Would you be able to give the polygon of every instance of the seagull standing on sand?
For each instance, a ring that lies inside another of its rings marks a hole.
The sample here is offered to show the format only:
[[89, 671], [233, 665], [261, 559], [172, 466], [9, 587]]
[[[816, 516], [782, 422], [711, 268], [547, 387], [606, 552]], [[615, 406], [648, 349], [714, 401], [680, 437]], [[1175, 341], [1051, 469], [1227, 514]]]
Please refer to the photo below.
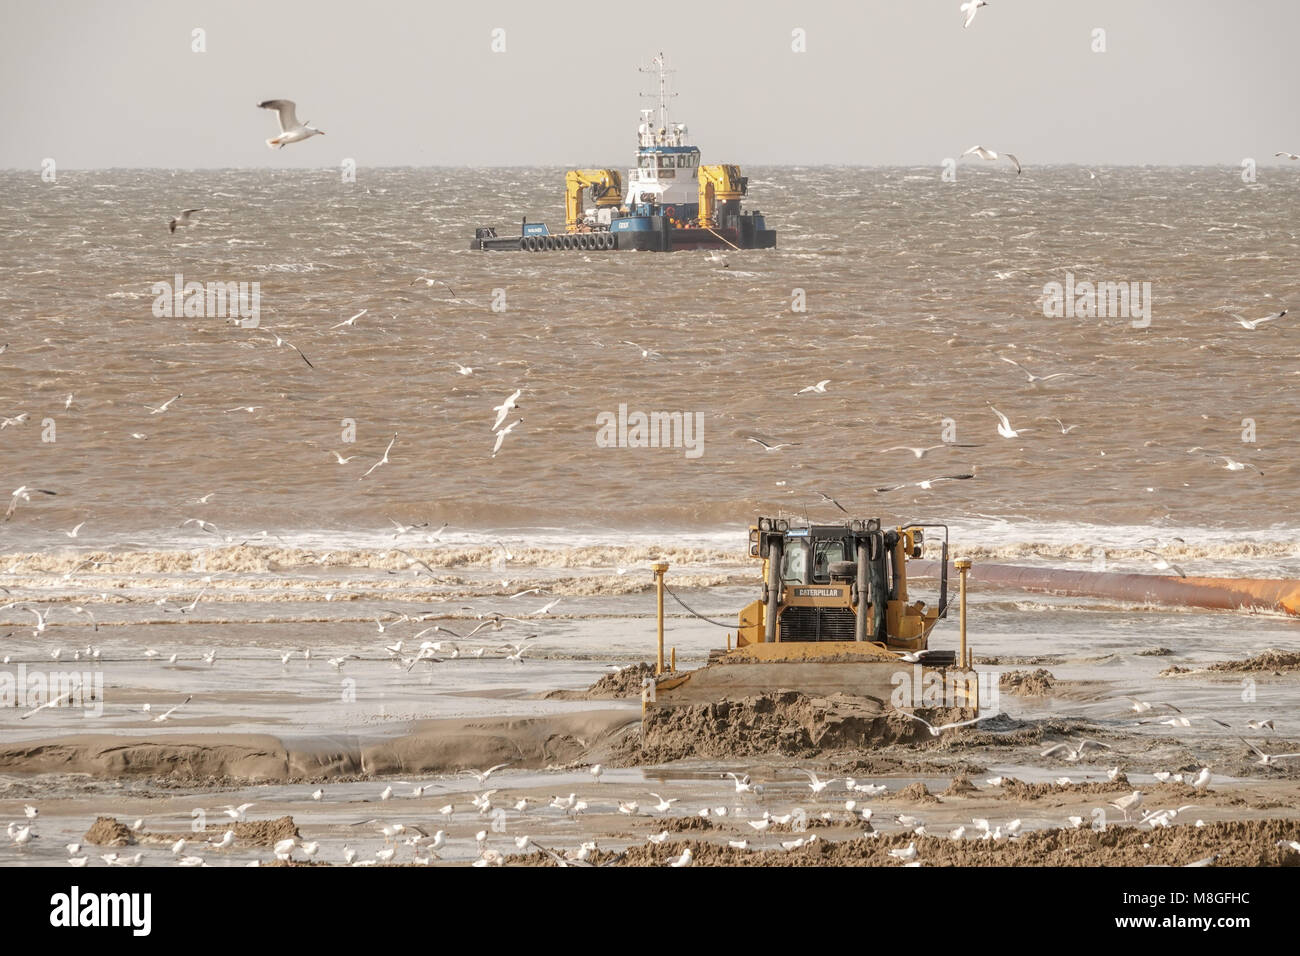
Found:
[[256, 104], [259, 108], [276, 110], [281, 133], [277, 136], [265, 141], [270, 149], [282, 149], [285, 145], [307, 139], [314, 135], [324, 135], [324, 131], [311, 127], [306, 123], [300, 122], [296, 116], [296, 105], [293, 101], [285, 99], [272, 99]]
[[174, 233], [178, 227], [189, 227], [192, 223], [192, 214], [203, 210], [200, 208], [184, 209], [179, 216], [172, 218], [169, 222], [169, 232]]

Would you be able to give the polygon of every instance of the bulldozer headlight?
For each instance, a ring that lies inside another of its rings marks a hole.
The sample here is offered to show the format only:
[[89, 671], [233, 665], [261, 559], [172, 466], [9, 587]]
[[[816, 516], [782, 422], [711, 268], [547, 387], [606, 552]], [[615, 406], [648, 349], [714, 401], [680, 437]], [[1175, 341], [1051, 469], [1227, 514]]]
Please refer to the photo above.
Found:
[[783, 533], [789, 531], [789, 523], [787, 519], [778, 519], [774, 523], [775, 531]]
[[865, 523], [859, 519], [852, 519], [849, 523], [849, 527], [852, 532], [858, 533], [865, 530]]
[[760, 517], [758, 520], [758, 527], [760, 531], [767, 532], [772, 531], [772, 519]]
[[866, 523], [866, 531], [874, 534], [880, 530], [880, 523], [879, 519], [869, 519]]
[[920, 547], [924, 542], [924, 533], [922, 529], [918, 528], [912, 531], [913, 544]]

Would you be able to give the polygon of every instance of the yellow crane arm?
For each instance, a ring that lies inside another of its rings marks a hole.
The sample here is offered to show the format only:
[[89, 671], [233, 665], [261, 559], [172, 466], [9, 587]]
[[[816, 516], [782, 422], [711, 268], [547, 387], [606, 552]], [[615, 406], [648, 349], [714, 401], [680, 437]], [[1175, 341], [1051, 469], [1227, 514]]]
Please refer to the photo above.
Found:
[[699, 192], [699, 201], [698, 224], [702, 227], [716, 227], [716, 203], [720, 201], [739, 200], [747, 193], [747, 179], [743, 177], [739, 166], [732, 164], [701, 165], [698, 172]]
[[566, 175], [566, 229], [571, 232], [576, 231], [582, 220], [581, 192], [585, 188], [589, 188], [593, 198], [598, 206], [616, 206], [622, 202], [621, 175], [614, 169], [577, 169], [568, 171]]

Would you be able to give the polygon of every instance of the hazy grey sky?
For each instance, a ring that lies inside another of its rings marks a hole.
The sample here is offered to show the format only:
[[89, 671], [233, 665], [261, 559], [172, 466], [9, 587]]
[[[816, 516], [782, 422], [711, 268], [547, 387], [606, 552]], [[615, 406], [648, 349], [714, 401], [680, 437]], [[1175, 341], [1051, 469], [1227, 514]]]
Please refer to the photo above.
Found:
[[[706, 161], [748, 164], [936, 164], [976, 143], [1018, 154], [1025, 164], [1238, 164], [1244, 156], [1271, 162], [1275, 150], [1300, 151], [1295, 42], [1300, 33], [1300, 5], [1293, 0], [995, 0], [964, 30], [958, 0], [874, 0], [863, 2], [692, 0], [587, 4], [508, 0], [474, 3], [315, 0], [311, 2], [148, 0], [41, 2], [4, 1], [0, 44], [0, 167], [35, 169], [49, 156], [62, 168], [141, 167], [336, 166], [346, 156], [360, 165], [629, 165], [646, 78], [635, 71], [661, 48], [676, 68], [673, 119], [686, 122]], [[263, 142], [278, 131], [274, 114], [254, 104], [276, 96], [297, 100], [300, 116], [327, 133], [272, 154]], [[206, 30], [207, 53], [191, 53], [191, 30]], [[505, 29], [506, 53], [491, 52], [492, 29]], [[793, 29], [806, 30], [806, 53], [791, 51]], [[1092, 53], [1093, 29], [1104, 28], [1107, 52]]]

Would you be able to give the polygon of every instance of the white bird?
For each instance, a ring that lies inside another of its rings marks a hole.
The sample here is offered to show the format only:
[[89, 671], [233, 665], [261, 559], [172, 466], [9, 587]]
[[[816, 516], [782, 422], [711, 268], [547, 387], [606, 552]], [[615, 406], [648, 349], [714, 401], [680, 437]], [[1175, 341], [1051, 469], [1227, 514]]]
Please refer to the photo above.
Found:
[[740, 775], [729, 772], [722, 775], [732, 778], [735, 784], [735, 791], [737, 794], [744, 793], [754, 793], [756, 792], [748, 774]]
[[[217, 842], [209, 841], [207, 845], [213, 849], [226, 849], [233, 845], [235, 841], [235, 834], [233, 829], [227, 829]], [[175, 847], [172, 852], [176, 852]]]
[[981, 447], [975, 444], [964, 444], [949, 442], [943, 442], [938, 444], [924, 447], [904, 446], [893, 446], [889, 448], [882, 449], [881, 454], [899, 450], [906, 450], [910, 452], [918, 459], [922, 459], [927, 454], [932, 451], [943, 448], [953, 448], [958, 447], [962, 448]]
[[793, 443], [789, 442], [781, 443], [769, 443], [753, 436], [747, 436], [747, 440], [759, 444], [764, 447], [766, 451], [771, 452], [780, 450], [787, 447], [796, 447], [801, 443]]
[[1231, 313], [1241, 327], [1254, 331], [1263, 323], [1278, 319], [1288, 314], [1288, 310], [1284, 309], [1279, 312], [1254, 320], [1248, 320], [1237, 314]]
[[1047, 382], [1057, 378], [1069, 376], [1074, 373], [1066, 372], [1054, 373], [1043, 376], [1036, 375], [1014, 360], [1006, 356], [998, 355], [1000, 359], [1020, 369], [1027, 377], [1029, 384], [1037, 384]]
[[286, 860], [290, 859], [293, 850], [297, 844], [296, 838], [290, 837], [277, 842], [273, 847], [273, 852], [276, 858], [280, 860]]
[[737, 841], [728, 841], [728, 846], [733, 849], [740, 850], [744, 850], [748, 849], [750, 844], [748, 840], [739, 840]]
[[811, 771], [800, 768], [794, 768], [799, 772], [805, 774], [809, 779], [809, 788], [814, 795], [819, 795], [832, 783], [839, 778], [832, 778], [825, 781], [821, 781], [816, 774]]
[[899, 713], [918, 721], [927, 727], [932, 736], [939, 736], [943, 731], [977, 723], [983, 717], [977, 717], [970, 720], [949, 723], [937, 726], [931, 724], [923, 718], [911, 713], [903, 711], [899, 711]]
[[480, 785], [484, 784], [492, 775], [498, 771], [508, 767], [511, 763], [504, 763], [490, 767], [488, 770], [481, 772], [474, 769], [469, 769], [461, 772], [466, 773], [474, 776]]
[[1060, 753], [1064, 753], [1064, 759], [1070, 762], [1076, 762], [1081, 759], [1085, 751], [1089, 746], [1104, 749], [1112, 749], [1107, 745], [1086, 738], [1081, 738], [1076, 748], [1064, 743], [1059, 743], [1042, 752], [1041, 757], [1048, 757]]
[[909, 861], [915, 859], [917, 855], [916, 843], [912, 840], [906, 848], [900, 849], [892, 849], [888, 852], [890, 856], [904, 861]]
[[960, 12], [965, 14], [964, 28], [968, 28], [973, 21], [979, 8], [983, 6], [987, 6], [987, 0], [965, 0], [960, 7]]
[[494, 411], [498, 412], [497, 418], [492, 427], [491, 431], [496, 431], [503, 423], [511, 410], [519, 407], [516, 402], [522, 393], [522, 389], [518, 388], [499, 405], [493, 407]]
[[506, 436], [520, 424], [522, 424], [523, 419], [521, 418], [516, 420], [496, 433], [496, 439], [492, 453], [492, 457], [496, 457], [502, 446]]
[[874, 489], [877, 493], [886, 493], [902, 489], [906, 487], [915, 486], [924, 490], [932, 490], [935, 483], [946, 481], [970, 480], [976, 476], [972, 473], [940, 476], [916, 482], [908, 482], [892, 486], [879, 487]]
[[[991, 150], [979, 145], [970, 148], [960, 155], [965, 156], [973, 154], [984, 160], [997, 160], [1003, 157], [1011, 161], [1016, 168], [1018, 174], [1022, 172], [1022, 167], [1015, 155], [1008, 152], [1000, 154], [995, 151]], [[982, 4], [984, 0], [977, 0]], [[973, 19], [973, 11], [971, 15]]]
[[1143, 796], [1141, 791], [1136, 790], [1131, 793], [1114, 801], [1111, 801], [1109, 805], [1113, 806], [1123, 812], [1126, 820], [1129, 820], [1129, 811], [1135, 809], [1141, 804]]
[[990, 405], [991, 409], [999, 419], [1000, 421], [997, 431], [1000, 436], [1008, 439], [1020, 437], [1021, 432], [1026, 432], [1030, 429], [1023, 429], [1019, 430], [1013, 429], [1006, 415], [1005, 415]]
[[669, 831], [665, 830], [658, 834], [648, 837], [648, 841], [653, 844], [661, 844], [666, 841], [667, 841], [670, 835]]
[[30, 488], [25, 485], [18, 488], [13, 492], [3, 520], [8, 521], [12, 516], [16, 509], [19, 500], [31, 502], [30, 494], [37, 493], [52, 496], [57, 495], [57, 492], [43, 489]]
[[1144, 553], [1154, 556], [1156, 560], [1152, 562], [1154, 568], [1161, 571], [1168, 570], [1172, 570], [1177, 573], [1180, 577], [1187, 577], [1186, 573], [1179, 567], [1166, 559], [1157, 552], [1150, 549], [1142, 549]]
[[171, 708], [167, 711], [153, 718], [154, 722], [164, 722], [170, 718], [173, 713], [192, 700], [192, 694], [179, 704]]
[[1300, 758], [1300, 753], [1278, 754], [1268, 755], [1243, 738], [1239, 738], [1251, 748], [1260, 758], [1255, 764], [1265, 766], [1272, 766], [1277, 760], [1294, 759]]
[[379, 799], [382, 801], [388, 801], [393, 796], [393, 790], [392, 786], [387, 786], [380, 792]]
[[381, 459], [369, 468], [358, 480], [361, 480], [367, 477], [376, 469], [382, 465], [389, 463], [388, 455], [396, 441], [397, 434], [395, 433], [389, 443]]
[[955, 841], [959, 841], [963, 839], [966, 832], [966, 826], [961, 825], [949, 832], [949, 838]]
[[811, 393], [824, 394], [827, 390], [826, 386], [830, 383], [831, 380], [823, 380], [813, 385], [807, 386], [795, 393], [796, 396], [806, 393]]
[[306, 123], [299, 122], [296, 116], [296, 105], [293, 101], [285, 99], [265, 100], [256, 105], [260, 108], [277, 111], [280, 132], [278, 136], [265, 140], [270, 149], [282, 148], [291, 143], [302, 141], [314, 135], [324, 135], [324, 131], [311, 127]]
[[157, 407], [145, 405], [144, 407], [150, 409], [152, 415], [160, 414], [164, 412], [177, 400], [181, 397], [183, 397], [183, 393], [179, 393]]
[[668, 812], [672, 804], [678, 802], [678, 798], [670, 799], [666, 799], [654, 792], [650, 792], [650, 795], [654, 797], [658, 800], [655, 810], [659, 812]]
[[359, 456], [354, 455], [344, 458], [339, 452], [330, 450], [332, 451], [330, 453], [334, 455], [339, 465], [345, 465]]
[[169, 232], [174, 233], [178, 227], [189, 227], [192, 223], [192, 214], [201, 211], [201, 208], [184, 209], [179, 217], [172, 218], [169, 222]]
[[83, 521], [69, 531], [62, 532], [70, 538], [76, 538], [80, 530], [86, 522]]
[[331, 327], [330, 330], [337, 329], [343, 327], [353, 327], [358, 319], [368, 313], [368, 309], [364, 309], [349, 318]]
[[679, 857], [670, 858], [666, 864], [671, 867], [678, 868], [689, 866], [692, 861], [692, 851], [688, 846]]
[[1290, 160], [1300, 160], [1300, 154], [1297, 154], [1283, 151], [1279, 151], [1274, 154], [1275, 157], [1284, 157]]
[[599, 764], [596, 764], [590, 767], [589, 772], [593, 777], [596, 783], [600, 784], [600, 779], [604, 771], [603, 765]]

